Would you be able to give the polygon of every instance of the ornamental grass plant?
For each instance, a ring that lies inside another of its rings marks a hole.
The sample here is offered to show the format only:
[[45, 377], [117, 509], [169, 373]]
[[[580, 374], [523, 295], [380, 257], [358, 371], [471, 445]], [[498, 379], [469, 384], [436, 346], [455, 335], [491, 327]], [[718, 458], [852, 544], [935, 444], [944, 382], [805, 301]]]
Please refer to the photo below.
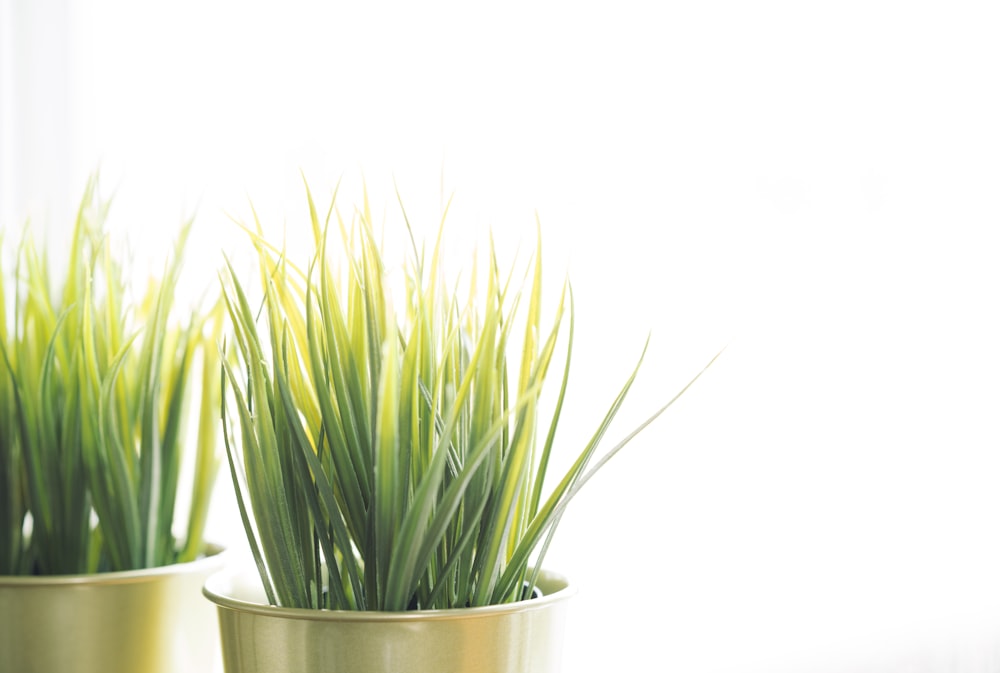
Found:
[[[203, 553], [203, 533], [212, 486], [219, 461], [216, 445], [220, 366], [217, 343], [223, 315], [221, 303], [208, 311], [184, 312], [174, 309], [174, 294], [182, 266], [182, 253], [190, 223], [184, 227], [161, 275], [140, 292], [132, 292], [123, 264], [114, 254], [105, 224], [109, 202], [98, 197], [96, 180], [90, 180], [78, 211], [65, 267], [54, 268], [45, 252], [38, 252], [28, 229], [0, 274], [0, 508], [0, 575], [58, 575], [139, 569], [192, 560]], [[187, 521], [176, 522], [182, 460], [191, 449], [194, 468]], [[197, 440], [190, 443], [185, 431], [191, 396], [199, 402]]]
[[[376, 236], [366, 193], [363, 206], [346, 221], [334, 204], [322, 216], [306, 186], [313, 248], [300, 265], [265, 237], [260, 221], [245, 229], [255, 248], [261, 290], [244, 283], [230, 261], [222, 274], [225, 301], [233, 329], [235, 358], [224, 358], [223, 433], [242, 518], [267, 597], [272, 605], [317, 609], [398, 611], [474, 607], [518, 601], [531, 596], [544, 555], [568, 503], [588, 480], [637, 433], [673, 403], [673, 399], [622, 441], [599, 456], [598, 448], [635, 379], [639, 365], [610, 399], [610, 408], [564, 475], [548, 475], [569, 376], [574, 331], [572, 294], [568, 281], [561, 289], [551, 322], [543, 321], [541, 240], [524, 274], [502, 270], [492, 243], [484, 262], [474, 262], [464, 283], [446, 284], [442, 270], [444, 220], [430, 252], [416, 242], [408, 221], [405, 229], [412, 247], [402, 267], [405, 287], [394, 295], [389, 286], [400, 270], [390, 267]], [[543, 384], [552, 378], [556, 388], [547, 405], [542, 403]]]

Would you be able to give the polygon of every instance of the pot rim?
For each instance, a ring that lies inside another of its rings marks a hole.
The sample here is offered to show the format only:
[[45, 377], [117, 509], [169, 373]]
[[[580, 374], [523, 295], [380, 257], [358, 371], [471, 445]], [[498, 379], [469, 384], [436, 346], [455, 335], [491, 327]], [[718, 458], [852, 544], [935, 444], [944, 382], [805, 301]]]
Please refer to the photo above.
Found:
[[225, 559], [226, 547], [213, 543], [206, 543], [205, 554], [192, 561], [148, 568], [97, 573], [59, 575], [0, 575], [0, 588], [12, 588], [38, 586], [80, 586], [135, 583], [146, 581], [165, 575], [175, 575], [202, 572], [204, 566], [220, 562]]
[[576, 594], [576, 588], [564, 576], [543, 569], [539, 575], [539, 583], [556, 584], [555, 590], [540, 597], [504, 604], [465, 608], [388, 612], [384, 611], [322, 610], [282, 607], [237, 598], [232, 595], [232, 581], [236, 576], [257, 574], [246, 569], [227, 569], [208, 577], [202, 591], [203, 595], [220, 608], [257, 615], [296, 620], [361, 623], [366, 622], [401, 622], [463, 620], [540, 610], [568, 599]]

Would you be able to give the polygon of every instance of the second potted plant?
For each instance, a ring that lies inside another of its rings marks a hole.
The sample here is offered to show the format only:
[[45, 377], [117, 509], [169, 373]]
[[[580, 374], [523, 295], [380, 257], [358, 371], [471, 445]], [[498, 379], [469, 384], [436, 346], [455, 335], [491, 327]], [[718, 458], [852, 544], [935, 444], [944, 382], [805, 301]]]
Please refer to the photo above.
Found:
[[[218, 461], [216, 441], [219, 386], [218, 311], [183, 315], [174, 309], [174, 292], [180, 272], [183, 234], [161, 277], [135, 298], [119, 259], [113, 255], [104, 225], [107, 204], [98, 198], [93, 180], [80, 206], [64, 273], [57, 273], [44, 253], [36, 252], [29, 231], [0, 277], [0, 562], [0, 671], [182, 673], [205, 666], [217, 652], [214, 623], [198, 592], [208, 574], [221, 567], [217, 549], [204, 544], [203, 532]], [[180, 474], [188, 438], [184, 427], [193, 388], [200, 404], [189, 516], [175, 516], [183, 481]]]

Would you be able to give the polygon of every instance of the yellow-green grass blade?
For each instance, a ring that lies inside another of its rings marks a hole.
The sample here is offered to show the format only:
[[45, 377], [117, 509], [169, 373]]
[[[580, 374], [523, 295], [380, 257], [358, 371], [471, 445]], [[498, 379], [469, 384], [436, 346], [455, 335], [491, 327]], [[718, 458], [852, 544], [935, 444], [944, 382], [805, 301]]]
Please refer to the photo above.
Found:
[[[83, 443], [91, 481], [95, 509], [103, 525], [106, 545], [114, 568], [124, 570], [144, 567], [143, 525], [139, 499], [136, 491], [137, 479], [133, 462], [126, 461], [126, 456], [134, 450], [130, 437], [120, 435], [120, 425], [115, 417], [116, 409], [112, 399], [135, 336], [132, 337], [112, 361], [101, 385], [98, 405], [96, 409], [98, 421], [96, 429], [86, 434]], [[92, 377], [94, 370], [86, 368]]]
[[[220, 359], [222, 370], [220, 389], [222, 430], [225, 448], [238, 507], [247, 537], [249, 545], [270, 604], [277, 605], [278, 601], [271, 574], [268, 570], [261, 547], [262, 543], [258, 527], [252, 525], [246, 502], [249, 490], [244, 479], [240, 478], [246, 471], [237, 468], [239, 460], [234, 447], [235, 441], [230, 441], [230, 434], [228, 424], [227, 399], [226, 390], [228, 381], [235, 390], [236, 404], [240, 405], [238, 381], [227, 358], [224, 349]], [[243, 425], [243, 410], [238, 406], [242, 431], [245, 441], [253, 441], [253, 437], [245, 438], [248, 431]]]
[[160, 371], [156, 364], [162, 355], [163, 333], [165, 314], [165, 306], [158, 299], [153, 321], [144, 337], [139, 355], [138, 385], [140, 416], [139, 477], [138, 492], [143, 534], [142, 547], [142, 564], [152, 564], [156, 550], [156, 536], [162, 504], [161, 493], [165, 459], [160, 427], [161, 421], [158, 414], [157, 395], [160, 384]]
[[[290, 450], [292, 459], [296, 462], [295, 472], [300, 486], [306, 494], [307, 502], [313, 522], [326, 521], [330, 523], [329, 536], [325, 530], [316, 532], [328, 564], [333, 575], [339, 575], [340, 570], [335, 548], [350, 549], [351, 540], [332, 491], [324, 480], [325, 476], [316, 453], [299, 420], [294, 398], [279, 368], [278, 387], [289, 423], [291, 438]], [[354, 596], [363, 596], [360, 576], [353, 558], [349, 555], [342, 559], [351, 581]], [[343, 588], [331, 581], [330, 587], [337, 608], [346, 609], [357, 606], [351, 605]]]
[[310, 499], [307, 494], [311, 480], [300, 468], [299, 448], [311, 452], [315, 451], [312, 441], [303, 427], [298, 409], [286, 402], [293, 396], [289, 379], [289, 360], [288, 327], [285, 323], [282, 330], [274, 375], [274, 392], [275, 408], [273, 414], [276, 435], [278, 439], [279, 460], [283, 474], [281, 486], [288, 502], [291, 531], [299, 557], [293, 569], [298, 573], [297, 584], [299, 606], [318, 608], [319, 591], [322, 581], [319, 565], [316, 561], [314, 528], [310, 516]]
[[297, 537], [296, 524], [292, 519], [285, 486], [288, 476], [282, 468], [279, 449], [279, 438], [275, 430], [274, 403], [270, 396], [275, 386], [263, 367], [263, 354], [248, 301], [230, 265], [230, 283], [236, 302], [226, 294], [232, 317], [243, 334], [244, 360], [247, 365], [248, 386], [245, 401], [232, 368], [224, 362], [231, 383], [242, 430], [244, 463], [250, 501], [261, 537], [261, 547], [269, 571], [275, 574], [274, 590], [281, 605], [303, 604], [304, 598], [301, 581], [304, 576], [303, 556], [296, 552]]
[[[402, 518], [403, 502], [402, 470], [397, 460], [400, 450], [400, 409], [398, 340], [392, 336], [385, 340], [381, 357], [382, 362], [375, 413], [376, 423], [374, 475], [375, 495], [373, 505], [375, 554], [368, 572], [375, 571], [379, 598], [388, 600], [390, 563], [396, 551], [395, 546]], [[379, 609], [385, 609], [385, 605], [379, 605]]]
[[213, 487], [221, 460], [216, 447], [217, 415], [222, 403], [221, 358], [219, 345], [222, 334], [224, 304], [220, 299], [210, 312], [212, 327], [208, 336], [201, 336], [199, 347], [202, 358], [202, 367], [195, 467], [192, 487], [186, 539], [178, 558], [181, 563], [192, 561], [203, 551], [205, 530]]
[[[329, 440], [339, 442], [343, 437], [343, 443], [332, 445], [346, 447], [346, 457], [341, 459], [340, 470], [350, 465], [348, 473], [355, 479], [364, 506], [362, 511], [356, 496], [350, 503], [352, 529], [361, 547], [366, 548], [372, 543], [368, 538], [366, 513], [374, 491], [372, 457], [370, 449], [371, 433], [368, 417], [368, 392], [361, 373], [362, 368], [352, 345], [351, 330], [348, 325], [347, 318], [335, 291], [332, 274], [328, 265], [324, 245], [319, 254], [319, 319], [315, 321], [316, 345], [312, 352], [325, 348], [325, 357], [313, 363], [313, 367], [322, 371], [322, 379], [334, 385], [330, 401], [335, 403], [337, 413], [335, 417], [324, 415], [324, 421], [339, 419], [338, 428], [334, 431], [328, 422], [326, 426]], [[353, 485], [347, 484], [345, 495], [353, 491]], [[326, 337], [323, 344], [322, 335]]]
[[[525, 535], [524, 544], [516, 552], [518, 566], [523, 568], [522, 564], [527, 562], [527, 554], [538, 544], [541, 535], [551, 535], [567, 506], [589, 480], [600, 471], [603, 467], [641, 432], [676, 403], [722, 354], [721, 350], [682, 388], [665, 404], [661, 406], [608, 451], [585, 473], [571, 469], [563, 483], [569, 482], [567, 488], [559, 492], [559, 497], [554, 500], [550, 499], [543, 511], [544, 515], [537, 517]], [[636, 368], [616, 402], [628, 391], [641, 363]], [[608, 423], [604, 422], [595, 434], [594, 445], [606, 431]], [[512, 559], [511, 568], [516, 566]], [[536, 569], [532, 582], [537, 575]], [[611, 414], [615, 410], [613, 405]]]
[[[309, 353], [309, 361], [315, 372], [316, 391], [321, 413], [321, 429], [332, 465], [331, 470], [337, 489], [336, 498], [347, 515], [346, 522], [352, 531], [352, 535], [362, 547], [367, 546], [367, 539], [363, 534], [366, 529], [367, 514], [370, 495], [366, 495], [368, 480], [363, 469], [364, 462], [358, 455], [356, 438], [353, 445], [356, 451], [352, 454], [348, 436], [344, 429], [349, 422], [344, 419], [343, 412], [350, 412], [350, 403], [343, 403], [345, 385], [341, 373], [341, 368], [324, 357], [322, 338], [317, 331], [323, 329], [315, 318], [312, 300], [307, 303], [307, 321]], [[333, 378], [337, 397], [330, 393], [329, 382]]]
[[[509, 420], [510, 416], [520, 412], [524, 406], [530, 403], [531, 395], [526, 395], [522, 400], [522, 406], [512, 408], [495, 420], [490, 428], [482, 433], [479, 443], [471, 450], [466, 461], [457, 477], [450, 483], [441, 496], [429, 525], [422, 538], [411, 568], [419, 572], [428, 562], [433, 551], [445, 533], [447, 526], [451, 524], [469, 485], [500, 438], [502, 430]], [[459, 541], [456, 551], [461, 553], [462, 547], [471, 542], [471, 534], [468, 539]], [[412, 575], [408, 579], [410, 589], [416, 581], [417, 577]], [[538, 385], [525, 391], [537, 393]], [[484, 501], [481, 506], [486, 506]]]
[[573, 486], [582, 474], [623, 402], [635, 379], [642, 361], [641, 356], [639, 361], [607, 412], [590, 440], [528, 527], [510, 558], [509, 562], [493, 593], [492, 602], [502, 602], [505, 596], [509, 598], [519, 582], [527, 565], [530, 553], [536, 548], [542, 536], [551, 525], [564, 496]]
[[165, 409], [161, 412], [164, 416], [161, 444], [163, 465], [161, 476], [160, 507], [153, 540], [155, 551], [152, 561], [153, 565], [163, 565], [173, 562], [177, 552], [171, 533], [175, 510], [181, 461], [184, 455], [181, 444], [183, 438], [181, 433], [187, 411], [185, 404], [191, 365], [197, 343], [193, 332], [201, 325], [194, 323], [179, 335], [178, 341], [170, 351], [164, 353], [164, 372], [162, 394]]
[[[276, 605], [293, 605], [302, 604], [299, 581], [303, 573], [296, 568], [296, 560], [300, 560], [287, 513], [287, 506], [271, 508], [272, 504], [286, 496], [281, 490], [273, 488], [266, 478], [259, 474], [262, 453], [276, 451], [276, 442], [272, 432], [266, 430], [268, 422], [255, 420], [255, 415], [247, 404], [239, 387], [237, 378], [229, 363], [223, 360], [226, 376], [230, 382], [240, 423], [247, 493], [260, 536], [260, 553], [256, 555], [258, 564], [266, 566], [266, 574], [273, 578], [269, 593], [269, 600]], [[237, 459], [227, 437], [227, 444], [232, 470], [236, 471]], [[249, 525], [244, 502], [241, 498], [241, 512], [245, 525]]]
[[568, 282], [564, 286], [553, 330], [553, 337], [555, 336], [558, 326], [561, 322], [566, 298], [568, 293], [569, 303], [569, 323], [565, 362], [558, 395], [551, 417], [544, 445], [535, 470], [535, 481], [532, 489], [529, 519], [533, 519], [537, 514], [540, 500], [544, 485], [556, 433], [568, 385], [575, 326], [572, 289]]
[[[430, 516], [434, 509], [436, 495], [444, 477], [450, 445], [460, 416], [460, 412], [471, 392], [479, 364], [484, 361], [483, 367], [490, 367], [488, 356], [490, 339], [480, 339], [477, 344], [456, 394], [443, 429], [432, 452], [427, 471], [422, 477], [415, 491], [402, 525], [398, 539], [397, 550], [390, 575], [405, 578], [412, 577], [415, 571], [421, 541], [425, 536]], [[495, 314], [488, 317], [487, 325], [492, 325], [498, 318]]]

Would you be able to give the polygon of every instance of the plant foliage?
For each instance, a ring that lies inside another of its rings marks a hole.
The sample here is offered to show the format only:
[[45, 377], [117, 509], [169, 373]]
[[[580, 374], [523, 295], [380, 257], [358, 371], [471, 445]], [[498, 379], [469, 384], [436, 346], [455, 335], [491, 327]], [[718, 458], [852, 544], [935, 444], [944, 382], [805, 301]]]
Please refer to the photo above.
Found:
[[[363, 208], [347, 223], [333, 204], [322, 219], [306, 187], [314, 247], [307, 265], [297, 266], [265, 239], [260, 222], [247, 230], [258, 256], [262, 296], [254, 300], [230, 263], [222, 275], [226, 305], [233, 325], [238, 364], [224, 360], [223, 432], [244, 525], [269, 600], [275, 605], [323, 609], [396, 611], [476, 606], [516, 601], [531, 593], [544, 552], [569, 501], [600, 466], [629, 440], [614, 447], [594, 466], [597, 448], [633, 382], [638, 364], [568, 472], [553, 486], [545, 480], [568, 381], [573, 339], [572, 292], [565, 283], [550, 325], [543, 322], [541, 242], [523, 282], [500, 270], [492, 244], [485, 269], [473, 266], [467, 290], [449, 289], [442, 278], [442, 227], [429, 257], [415, 244], [405, 266], [403, 301], [392, 295], [382, 247], [377, 243], [366, 195]], [[542, 384], [552, 375], [558, 380], [553, 412], [543, 413]], [[339, 268], [331, 251], [335, 245], [343, 250]], [[556, 348], [563, 326], [567, 334], [564, 350]]]
[[[108, 204], [96, 195], [96, 180], [90, 181], [78, 212], [64, 275], [57, 278], [45, 254], [38, 252], [28, 234], [17, 248], [10, 305], [0, 303], [3, 363], [0, 367], [0, 471], [0, 516], [3, 520], [0, 574], [69, 574], [154, 567], [192, 559], [202, 552], [202, 534], [217, 463], [215, 424], [220, 392], [217, 342], [223, 316], [221, 303], [209, 312], [177, 316], [171, 314], [174, 292], [181, 269], [181, 255], [190, 222], [183, 230], [163, 274], [133, 302], [121, 263], [115, 258], [104, 225]], [[201, 383], [200, 413], [190, 513], [183, 535], [175, 539], [174, 526], [189, 388]]]

